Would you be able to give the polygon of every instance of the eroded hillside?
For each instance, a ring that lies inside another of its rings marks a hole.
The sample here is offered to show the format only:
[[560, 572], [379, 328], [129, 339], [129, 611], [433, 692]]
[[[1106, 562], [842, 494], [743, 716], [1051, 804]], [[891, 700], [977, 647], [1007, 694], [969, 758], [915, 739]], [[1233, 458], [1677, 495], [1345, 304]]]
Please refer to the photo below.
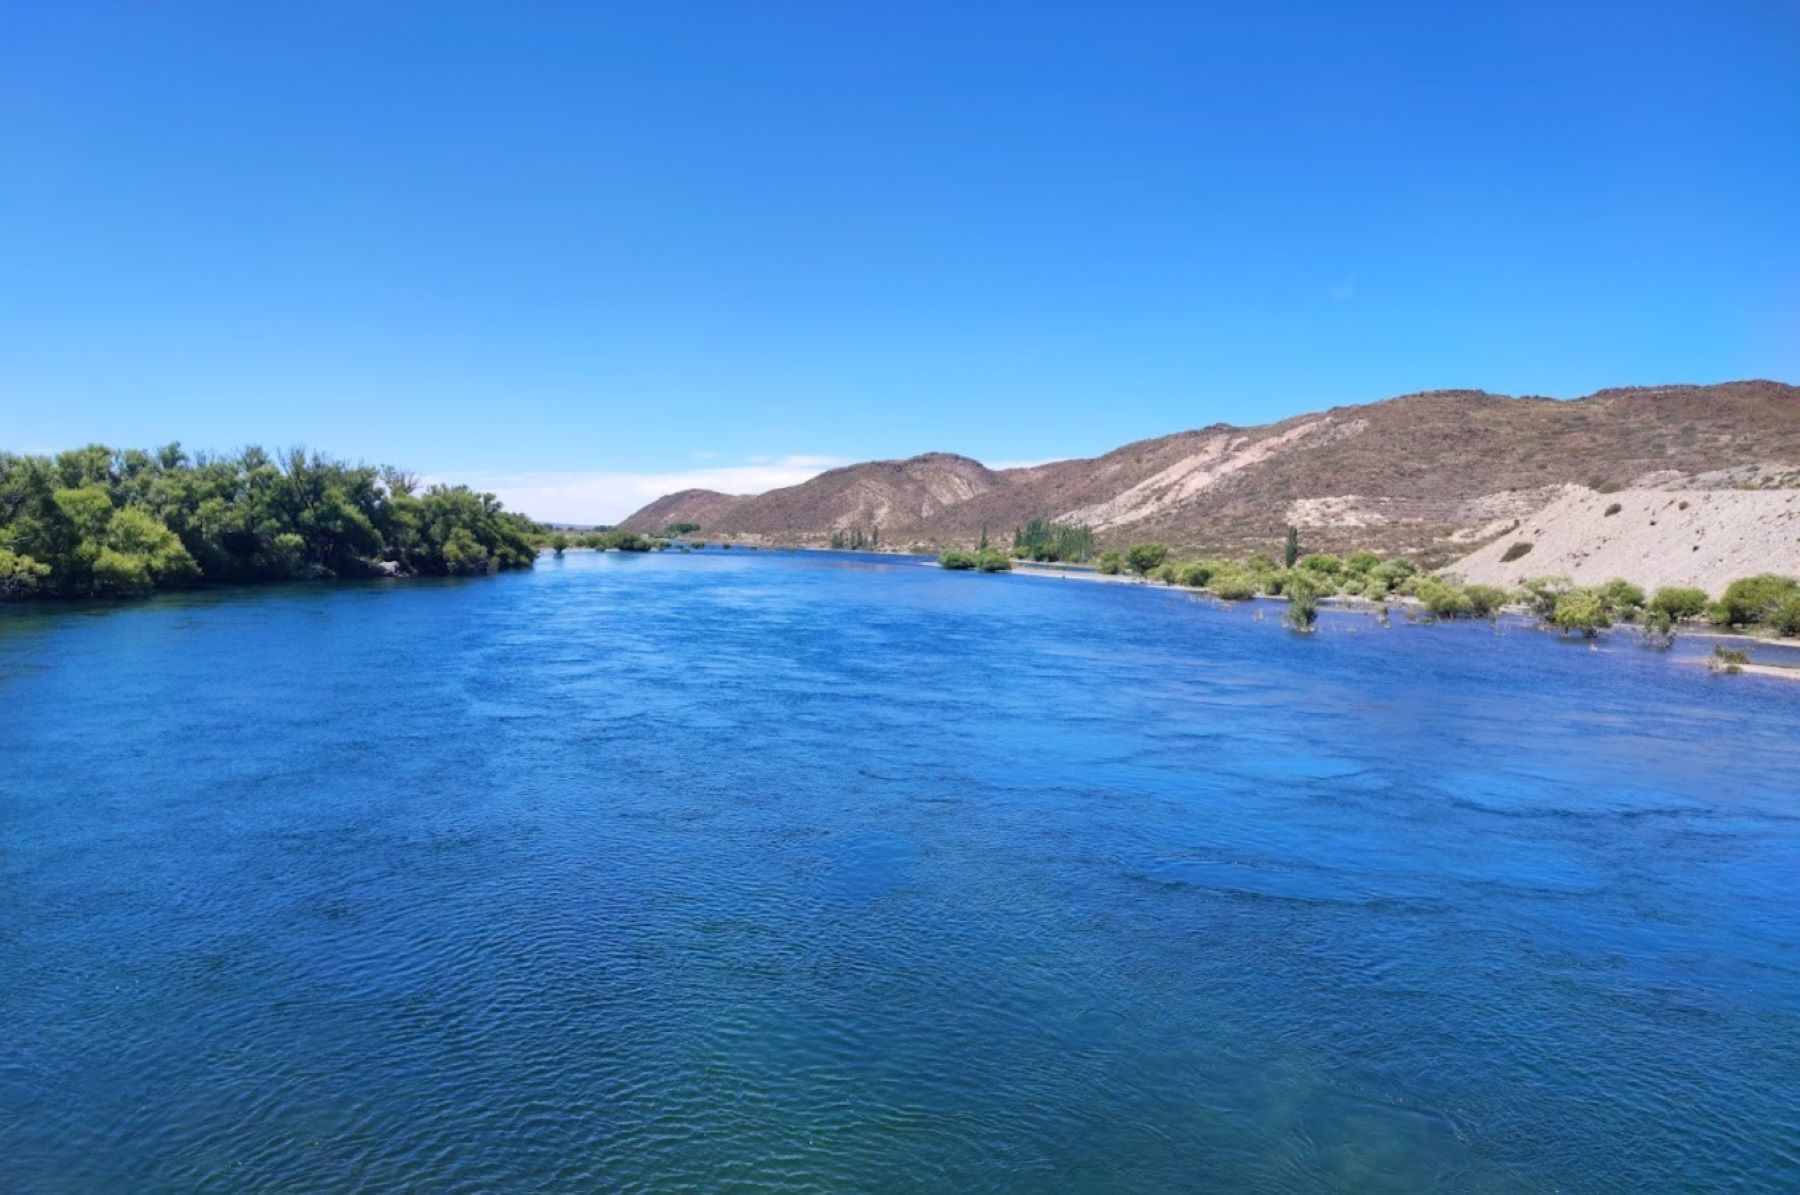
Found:
[[1245, 428], [1217, 425], [1126, 445], [1104, 455], [1015, 470], [991, 470], [965, 457], [937, 454], [836, 469], [800, 485], [748, 498], [691, 491], [659, 500], [625, 521], [628, 528], [651, 532], [671, 522], [698, 522], [710, 533], [814, 544], [852, 527], [879, 527], [883, 546], [972, 544], [984, 531], [1001, 535], [1035, 517], [1090, 524], [1103, 545], [1159, 537], [1185, 552], [1269, 550], [1290, 524], [1300, 527], [1309, 547], [1332, 550], [1360, 547], [1411, 554], [1439, 564], [1464, 554], [1554, 501], [1571, 485], [1591, 489], [1667, 485], [1670, 478], [1707, 478], [1694, 486], [1711, 492], [1733, 485], [1800, 487], [1800, 389], [1782, 383], [1752, 382], [1610, 390], [1572, 401], [1461, 391], [1427, 392]]

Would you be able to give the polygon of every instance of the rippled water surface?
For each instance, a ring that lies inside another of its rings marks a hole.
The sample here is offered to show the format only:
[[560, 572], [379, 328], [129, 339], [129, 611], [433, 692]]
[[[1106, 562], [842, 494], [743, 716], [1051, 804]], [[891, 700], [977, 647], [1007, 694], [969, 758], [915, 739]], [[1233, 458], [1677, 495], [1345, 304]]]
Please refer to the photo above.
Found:
[[741, 552], [548, 559], [529, 576], [240, 591], [0, 616], [0, 1190], [651, 1190], [1780, 1191], [1800, 1183], [1800, 684], [1721, 677], [1621, 642], [1599, 652], [1529, 630], [1393, 625], [1337, 614], [1304, 639], [1248, 607], [1220, 611], [1182, 594], [1041, 578], [951, 575], [906, 562]]

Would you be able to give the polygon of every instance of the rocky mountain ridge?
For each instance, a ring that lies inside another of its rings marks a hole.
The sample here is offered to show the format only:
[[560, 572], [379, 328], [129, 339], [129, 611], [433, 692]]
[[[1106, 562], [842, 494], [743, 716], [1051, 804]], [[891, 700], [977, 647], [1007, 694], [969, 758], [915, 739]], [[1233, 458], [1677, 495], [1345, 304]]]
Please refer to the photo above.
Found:
[[1461, 556], [1580, 485], [1592, 490], [1681, 485], [1702, 489], [1800, 487], [1800, 388], [1771, 380], [1604, 390], [1572, 401], [1465, 390], [1427, 392], [1298, 416], [1256, 428], [1216, 424], [1123, 446], [1097, 457], [996, 471], [968, 457], [942, 453], [837, 468], [796, 486], [745, 497], [691, 490], [658, 499], [623, 522], [625, 528], [651, 532], [673, 523], [697, 523], [709, 534], [816, 545], [853, 528], [878, 528], [883, 547], [971, 545], [983, 532], [1001, 538], [1034, 517], [1090, 524], [1103, 545], [1162, 538], [1183, 552], [1268, 550], [1292, 523], [1311, 547], [1329, 551], [1363, 547], [1440, 562]]

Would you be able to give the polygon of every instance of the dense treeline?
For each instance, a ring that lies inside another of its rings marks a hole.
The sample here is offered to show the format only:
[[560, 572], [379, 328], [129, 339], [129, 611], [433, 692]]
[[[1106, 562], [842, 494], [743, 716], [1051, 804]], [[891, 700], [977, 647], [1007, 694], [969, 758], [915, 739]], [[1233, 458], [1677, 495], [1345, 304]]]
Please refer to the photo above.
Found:
[[192, 584], [381, 575], [464, 575], [531, 567], [540, 530], [524, 516], [505, 511], [494, 496], [459, 486], [420, 487], [416, 478], [395, 468], [354, 465], [297, 449], [273, 455], [256, 446], [228, 454], [194, 454], [173, 443], [154, 452], [90, 446], [49, 457], [0, 454], [0, 597], [130, 595]]
[[1042, 562], [1085, 562], [1093, 559], [1094, 539], [1092, 528], [1083, 524], [1067, 524], [1041, 519], [1032, 519], [1022, 528], [1015, 529], [1013, 537], [1013, 554], [1016, 558]]

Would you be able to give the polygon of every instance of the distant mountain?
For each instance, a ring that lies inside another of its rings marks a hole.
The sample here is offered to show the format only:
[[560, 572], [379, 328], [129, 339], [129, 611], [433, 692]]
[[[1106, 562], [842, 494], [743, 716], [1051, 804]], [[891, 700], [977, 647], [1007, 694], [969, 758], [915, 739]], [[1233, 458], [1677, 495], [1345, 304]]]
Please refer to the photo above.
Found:
[[1800, 388], [1768, 380], [1614, 390], [1568, 401], [1458, 390], [1421, 393], [1244, 428], [1220, 424], [1127, 445], [1100, 457], [994, 471], [966, 457], [937, 453], [835, 469], [799, 485], [751, 497], [691, 490], [659, 499], [622, 523], [629, 530], [654, 531], [675, 522], [698, 522], [706, 532], [796, 543], [823, 543], [835, 532], [878, 526], [883, 547], [971, 544], [984, 530], [1000, 539], [1033, 517], [1090, 524], [1103, 545], [1157, 538], [1185, 551], [1243, 552], [1274, 549], [1289, 524], [1298, 526], [1308, 547], [1332, 550], [1358, 546], [1445, 560], [1462, 553], [1565, 493], [1562, 487], [1670, 486], [1683, 477], [1714, 474], [1697, 485], [1743, 484], [1718, 480], [1752, 469], [1763, 485], [1792, 485], [1800, 459]]

